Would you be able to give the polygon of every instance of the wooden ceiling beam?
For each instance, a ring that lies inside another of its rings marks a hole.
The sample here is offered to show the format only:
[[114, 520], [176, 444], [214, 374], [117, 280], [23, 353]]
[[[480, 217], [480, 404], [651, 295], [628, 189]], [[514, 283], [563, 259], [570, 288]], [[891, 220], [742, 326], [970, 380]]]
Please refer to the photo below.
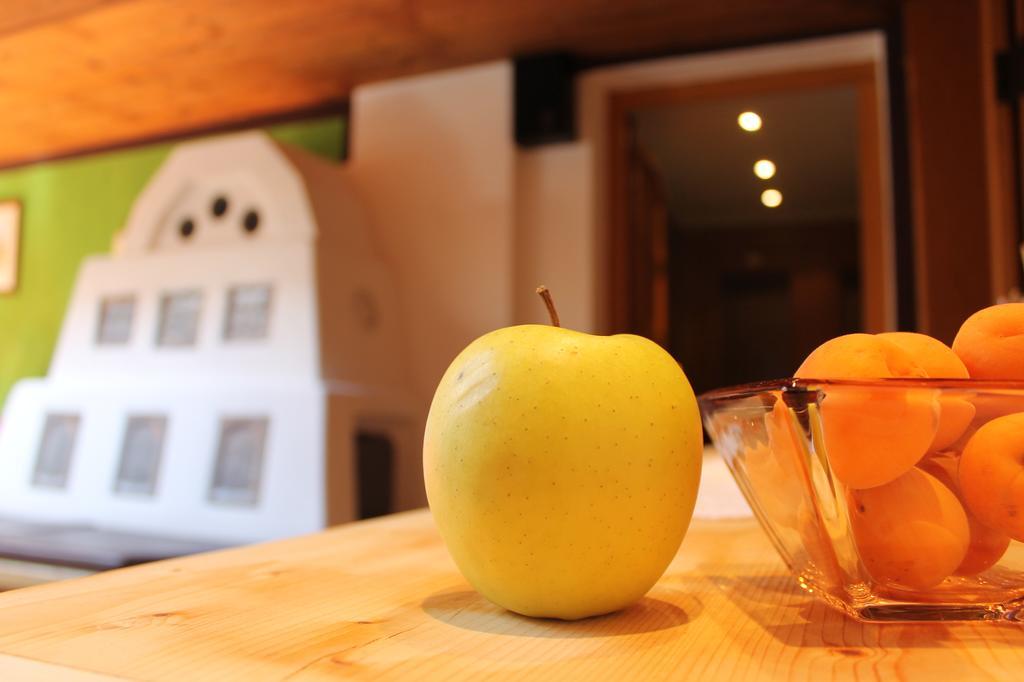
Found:
[[892, 0], [727, 0], [711, 3], [658, 0], [519, 0], [515, 2], [451, 0], [255, 0], [225, 3], [191, 0], [30, 0], [7, 7], [0, 21], [0, 167], [252, 120], [342, 101], [357, 84], [534, 52], [558, 50], [597, 60], [840, 31], [880, 25], [888, 20]]
[[0, 14], [0, 37], [40, 26], [69, 20], [104, 5], [109, 5], [123, 0], [22, 0], [18, 2], [7, 3]]

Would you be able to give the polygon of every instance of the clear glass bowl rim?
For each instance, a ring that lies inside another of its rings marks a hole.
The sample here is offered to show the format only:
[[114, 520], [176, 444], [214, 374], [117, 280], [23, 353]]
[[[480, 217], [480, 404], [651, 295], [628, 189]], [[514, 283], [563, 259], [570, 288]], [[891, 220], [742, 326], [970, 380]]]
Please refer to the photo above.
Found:
[[747, 397], [767, 392], [785, 390], [800, 390], [811, 391], [831, 387], [845, 387], [899, 389], [953, 389], [961, 391], [1024, 391], [1024, 381], [1016, 380], [991, 380], [940, 378], [894, 378], [872, 379], [822, 379], [789, 377], [789, 378], [760, 381], [708, 390], [697, 397], [700, 402]]

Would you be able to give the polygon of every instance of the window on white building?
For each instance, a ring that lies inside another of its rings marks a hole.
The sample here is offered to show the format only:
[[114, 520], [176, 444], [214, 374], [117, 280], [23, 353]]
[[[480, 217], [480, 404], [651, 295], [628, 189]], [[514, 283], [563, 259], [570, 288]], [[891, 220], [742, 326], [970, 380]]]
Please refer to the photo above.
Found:
[[130, 296], [118, 296], [103, 299], [100, 304], [99, 317], [96, 338], [98, 345], [122, 345], [129, 342], [131, 333], [134, 314], [135, 302], [134, 298]]
[[165, 294], [161, 297], [159, 328], [157, 338], [158, 345], [163, 346], [181, 347], [195, 345], [197, 336], [200, 309], [201, 305], [201, 294], [197, 291], [182, 291]]
[[268, 334], [272, 288], [268, 285], [249, 285], [233, 287], [228, 293], [224, 333], [225, 340], [264, 339]]
[[32, 481], [35, 486], [58, 488], [66, 487], [80, 420], [79, 415], [69, 414], [48, 414], [46, 419], [37, 455]]
[[161, 416], [133, 416], [128, 419], [123, 441], [115, 488], [116, 493], [151, 496], [155, 492], [163, 446], [167, 420]]
[[268, 423], [267, 418], [230, 418], [222, 421], [210, 497], [213, 502], [251, 507], [258, 503]]

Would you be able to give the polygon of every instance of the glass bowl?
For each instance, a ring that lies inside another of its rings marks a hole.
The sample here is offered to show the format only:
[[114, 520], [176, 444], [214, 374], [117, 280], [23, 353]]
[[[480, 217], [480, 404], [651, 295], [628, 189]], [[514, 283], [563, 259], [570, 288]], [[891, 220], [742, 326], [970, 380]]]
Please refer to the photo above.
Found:
[[801, 586], [860, 621], [1024, 620], [1024, 382], [983, 382], [970, 380], [892, 379], [865, 381], [787, 379], [708, 391], [699, 398], [704, 424], [760, 523]]

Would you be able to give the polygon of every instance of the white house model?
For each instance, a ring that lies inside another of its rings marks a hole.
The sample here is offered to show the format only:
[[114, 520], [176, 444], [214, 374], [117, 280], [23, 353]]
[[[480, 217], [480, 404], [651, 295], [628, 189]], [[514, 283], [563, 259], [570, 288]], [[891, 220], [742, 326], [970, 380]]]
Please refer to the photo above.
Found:
[[81, 267], [47, 378], [17, 383], [6, 404], [0, 436], [0, 517], [50, 523], [79, 523], [133, 534], [231, 544], [265, 540], [322, 529], [325, 525], [408, 507], [399, 479], [419, 481], [418, 433], [408, 397], [397, 303], [386, 271], [376, 257], [367, 225], [340, 166], [279, 144], [257, 131], [179, 145], [137, 199], [111, 256], [89, 258]]

